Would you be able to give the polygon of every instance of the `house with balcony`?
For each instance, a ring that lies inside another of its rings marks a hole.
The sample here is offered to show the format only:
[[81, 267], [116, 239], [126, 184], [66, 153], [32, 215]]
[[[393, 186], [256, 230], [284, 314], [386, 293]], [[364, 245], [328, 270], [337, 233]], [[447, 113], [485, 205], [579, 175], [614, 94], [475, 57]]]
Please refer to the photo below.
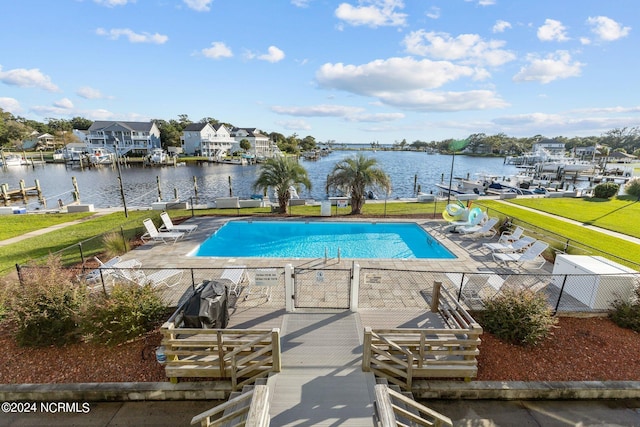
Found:
[[28, 150], [32, 149], [45, 150], [51, 150], [55, 149], [55, 139], [51, 134], [47, 133], [40, 133], [36, 131], [33, 131], [28, 138], [22, 141], [22, 149]]
[[565, 143], [558, 141], [554, 139], [543, 139], [532, 145], [532, 150], [534, 153], [539, 152], [545, 152], [550, 154], [554, 156], [564, 156], [566, 148], [565, 147]]
[[246, 140], [250, 142], [251, 146], [249, 152], [257, 157], [269, 158], [274, 156], [274, 151], [269, 137], [256, 128], [234, 128], [231, 133], [235, 141], [235, 144], [232, 150], [235, 151], [240, 150], [239, 145], [242, 140]]
[[181, 137], [181, 143], [184, 153], [190, 155], [198, 155], [206, 157], [212, 160], [219, 160], [223, 157], [229, 154], [235, 142], [228, 128], [223, 124], [219, 124], [213, 125], [209, 123], [192, 123], [186, 126]]
[[116, 142], [117, 142], [119, 155], [134, 154], [147, 155], [155, 148], [161, 148], [161, 144], [160, 131], [155, 122], [104, 121], [95, 121], [88, 130], [87, 143], [88, 148], [106, 148], [111, 151], [115, 151]]

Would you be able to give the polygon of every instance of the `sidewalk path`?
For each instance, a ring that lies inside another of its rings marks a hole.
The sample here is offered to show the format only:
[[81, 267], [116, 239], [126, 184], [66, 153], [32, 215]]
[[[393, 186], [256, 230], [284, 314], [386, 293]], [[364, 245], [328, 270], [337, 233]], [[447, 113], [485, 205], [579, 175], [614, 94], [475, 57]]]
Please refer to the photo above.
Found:
[[613, 231], [609, 230], [596, 226], [587, 224], [560, 216], [538, 210], [532, 208], [510, 203], [508, 201], [500, 200], [493, 200], [496, 202], [515, 207], [549, 217], [569, 223], [575, 225], [579, 226], [608, 235], [614, 237], [629, 241], [634, 243], [640, 245], [640, 239], [635, 237]]
[[0, 241], [0, 246], [7, 246], [21, 241], [33, 237], [38, 236], [58, 230], [62, 229], [66, 227], [88, 221], [97, 217], [106, 215], [117, 211], [113, 210], [100, 210], [91, 215], [80, 219], [62, 223], [58, 224], [48, 227], [37, 230], [31, 231], [18, 236]]

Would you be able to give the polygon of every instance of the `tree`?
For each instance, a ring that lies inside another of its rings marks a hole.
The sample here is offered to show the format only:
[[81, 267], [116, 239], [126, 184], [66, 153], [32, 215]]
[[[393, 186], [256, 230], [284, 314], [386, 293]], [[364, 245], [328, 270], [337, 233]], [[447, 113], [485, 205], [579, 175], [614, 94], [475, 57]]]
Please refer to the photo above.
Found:
[[93, 123], [94, 122], [90, 120], [82, 117], [75, 117], [70, 120], [70, 124], [72, 125], [72, 129], [84, 130], [88, 130], [89, 128]]
[[301, 140], [299, 144], [300, 149], [303, 151], [308, 151], [316, 149], [317, 145], [317, 144], [314, 137], [312, 136], [307, 136]]
[[346, 190], [350, 193], [351, 201], [351, 214], [360, 214], [366, 198], [366, 192], [368, 188], [382, 188], [385, 192], [385, 194], [389, 192], [391, 185], [390, 179], [384, 171], [376, 166], [378, 162], [373, 158], [369, 158], [361, 154], [358, 154], [352, 157], [344, 159], [335, 165], [332, 171], [327, 178], [327, 189], [332, 189]]
[[287, 213], [288, 203], [291, 196], [290, 187], [298, 188], [300, 184], [304, 185], [307, 189], [311, 189], [311, 184], [306, 169], [296, 162], [285, 157], [268, 158], [261, 166], [259, 175], [253, 186], [254, 190], [261, 190], [265, 192], [271, 187], [277, 195], [280, 213]]
[[240, 148], [246, 152], [250, 150], [252, 146], [251, 145], [250, 141], [246, 139], [242, 139], [239, 144]]

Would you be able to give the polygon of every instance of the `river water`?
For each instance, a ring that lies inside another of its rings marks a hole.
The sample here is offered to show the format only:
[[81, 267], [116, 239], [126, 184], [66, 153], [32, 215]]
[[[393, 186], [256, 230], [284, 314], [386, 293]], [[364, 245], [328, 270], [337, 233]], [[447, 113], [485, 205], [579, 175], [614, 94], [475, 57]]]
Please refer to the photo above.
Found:
[[[247, 198], [257, 192], [251, 188], [259, 173], [260, 165], [240, 165], [205, 163], [200, 165], [152, 167], [128, 166], [120, 168], [127, 207], [141, 206], [148, 207], [159, 198], [157, 179], [159, 180], [162, 200], [174, 200], [176, 193], [178, 198], [184, 200], [195, 197], [194, 178], [197, 185], [198, 204], [212, 203], [216, 197], [226, 197], [230, 195], [230, 181], [232, 195]], [[67, 204], [73, 201], [72, 177], [76, 178], [82, 203], [90, 203], [99, 208], [122, 206], [117, 170], [113, 167], [105, 166], [82, 170], [59, 164], [34, 165], [36, 166], [14, 166], [0, 169], [0, 184], [7, 183], [11, 189], [18, 189], [20, 179], [24, 179], [27, 187], [34, 186], [34, 181], [38, 179], [49, 208], [55, 208], [59, 199]], [[452, 161], [451, 155], [429, 154], [423, 152], [395, 151], [368, 152], [364, 155], [377, 159], [378, 165], [391, 177], [392, 189], [388, 200], [416, 197], [414, 182], [417, 175], [417, 184], [424, 193], [437, 192], [435, 185], [443, 180], [448, 183]], [[299, 160], [308, 172], [313, 187], [309, 190], [303, 187], [299, 193], [300, 198], [320, 200], [328, 198], [325, 190], [326, 178], [336, 163], [346, 157], [355, 155], [356, 151], [336, 151], [316, 161]], [[516, 174], [517, 170], [513, 165], [504, 165], [504, 158], [484, 158], [455, 155], [453, 176], [466, 177], [468, 173], [473, 179], [478, 174], [506, 176]], [[42, 208], [34, 197], [27, 204], [28, 209]]]

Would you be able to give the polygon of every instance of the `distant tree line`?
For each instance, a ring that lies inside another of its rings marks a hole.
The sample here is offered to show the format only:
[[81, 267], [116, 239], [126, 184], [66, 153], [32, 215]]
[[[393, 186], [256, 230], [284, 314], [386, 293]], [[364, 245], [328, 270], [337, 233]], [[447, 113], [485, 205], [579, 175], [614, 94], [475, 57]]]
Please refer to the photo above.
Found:
[[[75, 117], [71, 119], [46, 118], [44, 123], [14, 115], [0, 108], [0, 147], [9, 149], [14, 148], [21, 148], [21, 144], [33, 131], [51, 134], [58, 145], [62, 146], [73, 141], [72, 129], [87, 130], [94, 121], [81, 117]], [[619, 151], [640, 156], [640, 126], [611, 129], [599, 136], [575, 137], [570, 138], [562, 136], [551, 138], [559, 142], [563, 142], [567, 151], [571, 151], [577, 147], [603, 146], [605, 151]], [[502, 133], [487, 135], [483, 133], [477, 133], [467, 136], [469, 152], [479, 154], [506, 155], [519, 155], [531, 150], [533, 144], [549, 138], [541, 135], [521, 138], [512, 137]], [[288, 136], [275, 132], [266, 134], [283, 152], [295, 154], [316, 149], [321, 145], [330, 148], [336, 145], [334, 139], [319, 143], [312, 135], [301, 137], [295, 133]], [[180, 138], [184, 130], [192, 122], [186, 114], [180, 114], [176, 120], [153, 119], [160, 131], [163, 147], [180, 146]], [[392, 150], [431, 150], [446, 154], [453, 139], [424, 141], [418, 140], [409, 143], [405, 138], [392, 144]], [[198, 123], [209, 123], [213, 125], [223, 124], [230, 129], [235, 128], [233, 124], [220, 121], [211, 117], [204, 117]], [[378, 141], [370, 143], [372, 149], [383, 149]]]

